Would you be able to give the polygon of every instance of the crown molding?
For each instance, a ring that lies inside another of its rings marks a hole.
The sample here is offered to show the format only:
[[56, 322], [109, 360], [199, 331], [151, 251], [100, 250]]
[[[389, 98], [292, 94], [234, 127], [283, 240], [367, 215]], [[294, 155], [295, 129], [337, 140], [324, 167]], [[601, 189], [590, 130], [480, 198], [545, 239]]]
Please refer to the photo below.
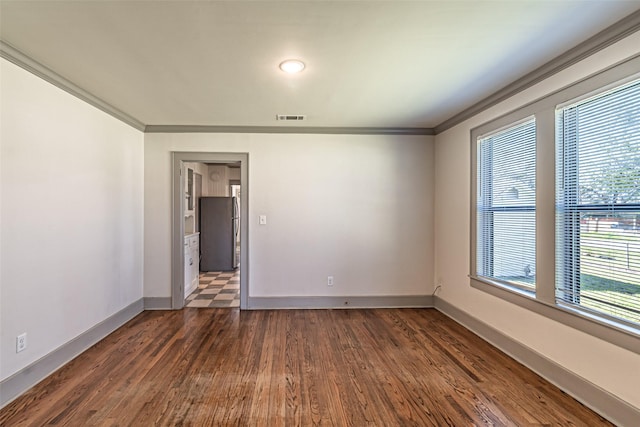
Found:
[[0, 56], [67, 92], [139, 130], [149, 133], [271, 133], [294, 134], [349, 134], [372, 135], [437, 135], [489, 108], [573, 65], [640, 30], [640, 9], [578, 45], [477, 103], [441, 123], [434, 128], [392, 127], [331, 127], [237, 126], [175, 125], [147, 125], [107, 103], [76, 85], [47, 67], [22, 53], [4, 41], [0, 40]]
[[261, 126], [224, 126], [192, 125], [146, 125], [133, 117], [116, 108], [88, 92], [49, 68], [29, 57], [4, 41], [0, 40], [0, 57], [5, 59], [93, 106], [131, 126], [146, 133], [268, 133], [291, 134], [349, 134], [372, 135], [435, 135], [434, 128], [374, 127], [311, 127]]
[[268, 133], [291, 134], [349, 134], [372, 135], [435, 135], [434, 128], [390, 127], [318, 127], [254, 126], [178, 125], [147, 125], [93, 95], [44, 65], [29, 57], [4, 41], [0, 40], [0, 57], [5, 59], [93, 106], [131, 126], [146, 133]]
[[519, 79], [513, 82], [486, 98], [439, 124], [434, 129], [436, 135], [445, 131], [489, 108], [542, 81], [577, 63], [640, 30], [640, 10], [638, 10], [550, 61]]
[[434, 128], [368, 127], [309, 127], [297, 126], [293, 127], [279, 126], [236, 126], [182, 125], [147, 125], [145, 128], [145, 133], [256, 133], [279, 134], [344, 134], [367, 135], [435, 135]]
[[83, 89], [73, 83], [44, 65], [32, 59], [4, 41], [0, 40], [0, 57], [5, 59], [61, 89], [106, 113], [139, 130], [144, 132], [145, 125], [133, 117], [127, 114], [107, 103]]

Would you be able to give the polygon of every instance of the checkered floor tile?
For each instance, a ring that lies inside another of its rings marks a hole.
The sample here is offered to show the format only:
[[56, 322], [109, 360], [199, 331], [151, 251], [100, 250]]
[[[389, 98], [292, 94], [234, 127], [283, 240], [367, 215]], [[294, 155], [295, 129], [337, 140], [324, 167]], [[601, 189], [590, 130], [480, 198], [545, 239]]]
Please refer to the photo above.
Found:
[[186, 298], [185, 305], [187, 307], [212, 308], [229, 307], [239, 307], [240, 303], [240, 272], [239, 268], [234, 271], [201, 272], [199, 278], [199, 285], [197, 289]]

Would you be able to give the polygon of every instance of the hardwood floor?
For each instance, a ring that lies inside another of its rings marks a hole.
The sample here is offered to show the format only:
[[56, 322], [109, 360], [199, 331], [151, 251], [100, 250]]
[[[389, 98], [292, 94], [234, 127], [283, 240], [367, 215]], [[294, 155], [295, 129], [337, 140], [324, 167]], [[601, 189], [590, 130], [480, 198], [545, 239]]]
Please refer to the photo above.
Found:
[[434, 309], [316, 310], [242, 311], [235, 309], [185, 309], [181, 311], [152, 311], [144, 312], [0, 411], [0, 426], [68, 425], [73, 426], [148, 426], [209, 425], [294, 426], [324, 425], [341, 426], [380, 426], [557, 425], [597, 426], [610, 424], [566, 394]]

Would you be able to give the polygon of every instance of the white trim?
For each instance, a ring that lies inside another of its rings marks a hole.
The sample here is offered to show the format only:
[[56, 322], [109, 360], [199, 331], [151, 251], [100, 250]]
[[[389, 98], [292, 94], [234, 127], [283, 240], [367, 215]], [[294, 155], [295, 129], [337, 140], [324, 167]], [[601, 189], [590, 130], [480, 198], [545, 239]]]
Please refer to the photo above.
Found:
[[185, 152], [173, 151], [172, 156], [172, 227], [171, 231], [172, 241], [171, 264], [172, 268], [171, 303], [171, 309], [181, 309], [185, 306], [184, 293], [184, 178], [180, 173], [184, 162], [228, 163], [239, 162], [241, 171], [241, 183], [242, 187], [240, 205], [240, 231], [240, 309], [246, 309], [249, 290], [250, 265], [249, 256], [249, 239], [250, 229], [248, 216], [249, 210], [249, 153], [213, 152]]
[[4, 380], [0, 382], [0, 408], [5, 406], [12, 401], [95, 344], [122, 326], [143, 311], [143, 300], [140, 299], [107, 318], [83, 333]]
[[541, 354], [506, 335], [489, 325], [472, 316], [439, 297], [434, 297], [434, 306], [439, 311], [532, 370], [577, 400], [617, 425], [624, 426], [636, 426], [640, 416], [640, 409], [619, 398], [553, 361]]
[[144, 310], [171, 310], [171, 297], [143, 297], [144, 305]]
[[[623, 323], [615, 324], [604, 319], [599, 319], [567, 309], [556, 303], [555, 292], [555, 118], [556, 106], [576, 99], [586, 93], [593, 93], [599, 89], [628, 81], [640, 73], [640, 54], [634, 56], [536, 100], [479, 126], [471, 130], [470, 141], [470, 250], [469, 269], [471, 286], [517, 305], [634, 352], [640, 355], [640, 330], [627, 328]], [[536, 270], [539, 274], [535, 294], [528, 296], [518, 293], [511, 287], [498, 284], [476, 276], [476, 246], [477, 232], [476, 213], [477, 141], [478, 135], [485, 134], [535, 114], [537, 126], [537, 136], [544, 135], [543, 139], [538, 139], [537, 144], [536, 205]]]
[[389, 308], [428, 308], [433, 307], [433, 297], [430, 295], [415, 295], [411, 296], [322, 296], [300, 297], [249, 297], [248, 305], [248, 309], [254, 310], [267, 309], [344, 309]]
[[319, 127], [297, 126], [234, 126], [212, 125], [147, 125], [145, 128], [145, 133], [244, 133], [285, 134], [344, 134], [367, 135], [435, 135], [434, 128], [394, 127]]
[[631, 14], [590, 38], [565, 52], [538, 68], [506, 86], [493, 94], [441, 123], [434, 127], [436, 135], [441, 133], [459, 124], [483, 111], [552, 76], [625, 38], [640, 30], [640, 10]]
[[144, 131], [145, 125], [135, 118], [122, 111], [83, 89], [72, 82], [66, 79], [47, 67], [24, 54], [5, 42], [0, 40], [0, 57], [1, 57], [63, 90], [121, 121], [140, 131]]
[[500, 286], [470, 277], [471, 287], [482, 291], [521, 307], [588, 334], [640, 355], [640, 335], [621, 324], [617, 324], [600, 319], [596, 320], [592, 317], [583, 315], [580, 311], [566, 308], [561, 305], [550, 304], [538, 299], [530, 297], [507, 287]]
[[0, 56], [94, 106], [146, 133], [166, 132], [175, 133], [183, 132], [264, 133], [307, 133], [330, 134], [373, 134], [436, 135], [443, 132], [493, 106], [606, 48], [640, 30], [640, 10], [631, 14], [590, 38], [586, 40], [498, 91], [432, 128], [409, 128], [395, 127], [383, 128], [331, 127], [229, 126], [167, 125], [146, 125], [135, 118], [117, 109], [67, 80], [52, 70], [25, 55], [5, 42], [0, 41]]

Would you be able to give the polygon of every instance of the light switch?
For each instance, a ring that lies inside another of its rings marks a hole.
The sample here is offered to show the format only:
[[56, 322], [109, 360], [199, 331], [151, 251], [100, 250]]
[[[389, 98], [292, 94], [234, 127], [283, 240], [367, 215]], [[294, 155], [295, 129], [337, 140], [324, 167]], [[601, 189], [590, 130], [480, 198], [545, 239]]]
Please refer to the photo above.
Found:
[[259, 224], [262, 225], [266, 225], [267, 223], [267, 219], [266, 215], [260, 215], [259, 218]]

